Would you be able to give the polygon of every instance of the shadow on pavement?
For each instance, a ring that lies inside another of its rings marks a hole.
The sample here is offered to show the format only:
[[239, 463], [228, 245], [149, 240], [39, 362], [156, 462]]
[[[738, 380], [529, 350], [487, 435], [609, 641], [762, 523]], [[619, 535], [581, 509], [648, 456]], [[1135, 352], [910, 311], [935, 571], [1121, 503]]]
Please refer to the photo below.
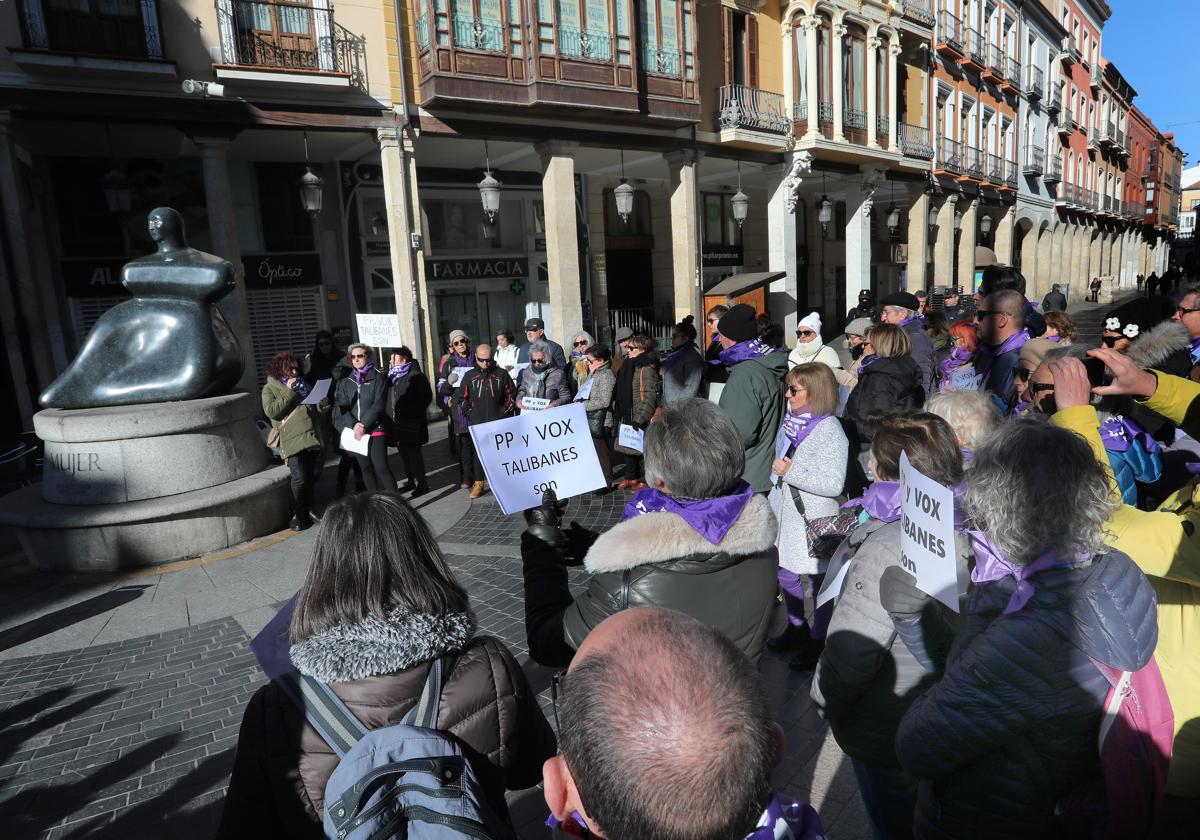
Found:
[[58, 631], [119, 607], [138, 599], [146, 589], [150, 588], [150, 584], [139, 584], [120, 587], [28, 621], [0, 633], [0, 651], [5, 650]]

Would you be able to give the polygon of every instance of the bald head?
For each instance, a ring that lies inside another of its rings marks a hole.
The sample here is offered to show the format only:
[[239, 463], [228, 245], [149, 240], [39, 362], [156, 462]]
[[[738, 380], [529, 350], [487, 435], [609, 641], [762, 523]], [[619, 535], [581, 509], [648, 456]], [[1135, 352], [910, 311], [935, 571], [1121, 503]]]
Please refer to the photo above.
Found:
[[750, 661], [727, 638], [682, 613], [650, 607], [621, 611], [596, 627], [580, 647], [559, 693], [560, 747], [587, 815], [613, 840], [653, 837], [662, 839], [742, 837], [753, 828], [769, 796], [769, 778], [776, 755], [773, 720], [759, 676]]

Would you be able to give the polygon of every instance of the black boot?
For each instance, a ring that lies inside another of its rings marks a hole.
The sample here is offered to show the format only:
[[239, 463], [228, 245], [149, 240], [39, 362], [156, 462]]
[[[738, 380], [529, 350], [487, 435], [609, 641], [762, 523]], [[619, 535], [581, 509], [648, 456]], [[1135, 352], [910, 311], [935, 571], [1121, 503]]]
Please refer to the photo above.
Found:
[[416, 486], [415, 482], [412, 478], [408, 478], [405, 483], [397, 488], [397, 492], [403, 494], [412, 491]]
[[421, 482], [413, 489], [410, 495], [410, 498], [414, 499], [427, 494], [430, 492], [430, 488], [425, 482]]
[[789, 668], [794, 671], [803, 672], [813, 671], [818, 663], [825, 646], [824, 640], [818, 640], [809, 638], [789, 663]]
[[789, 623], [786, 629], [777, 637], [767, 640], [766, 644], [769, 650], [780, 653], [798, 650], [804, 646], [810, 639], [808, 628], [806, 624], [797, 626]]

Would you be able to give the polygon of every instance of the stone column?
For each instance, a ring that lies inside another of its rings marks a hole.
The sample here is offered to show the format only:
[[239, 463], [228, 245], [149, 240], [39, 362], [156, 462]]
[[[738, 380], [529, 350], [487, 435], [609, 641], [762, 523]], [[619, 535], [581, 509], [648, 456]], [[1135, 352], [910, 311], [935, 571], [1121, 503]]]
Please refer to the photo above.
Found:
[[546, 226], [547, 262], [550, 302], [552, 336], [561, 342], [569, 342], [571, 336], [582, 328], [582, 298], [581, 294], [578, 231], [575, 200], [574, 155], [578, 143], [566, 141], [546, 141], [536, 145], [544, 174], [542, 188]]
[[901, 47], [896, 41], [897, 36], [893, 36], [888, 45], [888, 89], [887, 93], [888, 111], [888, 130], [889, 150], [898, 151], [900, 147], [898, 134], [899, 128], [897, 94], [898, 83], [897, 68]]
[[819, 91], [817, 83], [818, 63], [818, 36], [817, 32], [819, 20], [815, 15], [807, 15], [802, 22], [802, 27], [806, 43], [806, 70], [804, 95], [806, 99], [808, 120], [805, 138], [816, 138], [819, 134]]
[[[237, 283], [235, 290], [220, 301], [219, 308], [242, 347], [245, 366], [238, 387], [252, 394], [258, 393], [258, 373], [255, 369], [255, 353], [251, 332], [245, 279], [239, 243], [227, 154], [232, 137], [191, 137], [200, 152], [207, 211], [213, 250], [215, 254], [229, 261], [234, 267]], [[319, 232], [313, 231], [316, 244], [320, 247]]]
[[1002, 264], [1010, 266], [1014, 264], [1014, 243], [1015, 207], [1009, 206], [998, 217], [994, 217], [994, 249], [998, 259]]
[[1069, 252], [1064, 251], [1064, 261], [1068, 269], [1069, 275], [1068, 281], [1077, 288], [1085, 288], [1091, 279], [1083, 276], [1086, 270], [1082, 263], [1082, 227], [1076, 223], [1070, 223], [1068, 238], [1070, 248]]
[[810, 151], [795, 152], [788, 163], [774, 168], [769, 174], [768, 223], [769, 270], [786, 272], [786, 276], [773, 282], [770, 287], [769, 311], [775, 320], [782, 321], [785, 336], [793, 335], [797, 323], [799, 306], [796, 274], [797, 238], [795, 209], [804, 174], [811, 171], [813, 156]]
[[851, 182], [847, 186], [847, 224], [845, 239], [846, 263], [846, 301], [856, 301], [859, 291], [871, 288], [871, 213], [874, 195], [878, 185], [884, 178], [884, 170], [875, 168], [864, 169], [858, 191]]
[[694, 150], [685, 149], [666, 153], [664, 157], [668, 165], [670, 178], [670, 200], [672, 235], [672, 260], [675, 321], [679, 321], [689, 314], [696, 315], [697, 324], [702, 320], [703, 313], [699, 313], [700, 301], [698, 250], [698, 217], [696, 186], [696, 165], [698, 157]]
[[924, 289], [930, 285], [930, 279], [927, 275], [927, 264], [929, 260], [929, 230], [928, 219], [931, 197], [923, 190], [912, 203], [908, 213], [907, 243], [908, 247], [906, 268], [907, 286], [916, 289]]
[[[10, 132], [11, 113], [3, 110], [0, 114], [0, 205], [3, 211], [3, 222], [11, 258], [12, 285], [5, 287], [15, 293], [16, 303], [19, 307], [5, 306], [3, 325], [6, 345], [18, 340], [19, 332], [14, 321], [10, 327], [9, 320], [18, 314], [28, 335], [30, 360], [36, 379], [34, 386], [37, 391], [44, 390], [56, 376], [53, 353], [39, 288], [40, 284], [35, 276], [29, 238], [21, 205], [23, 190], [20, 185], [12, 136]], [[9, 353], [9, 362], [12, 366], [23, 357], [19, 350], [16, 355]]]
[[875, 33], [871, 33], [867, 40], [867, 66], [866, 70], [867, 80], [867, 146], [873, 148], [879, 148], [877, 126], [878, 109], [877, 104], [877, 90], [878, 84], [876, 70], [878, 59], [878, 53], [883, 45], [883, 40]]
[[[937, 223], [937, 237], [934, 250], [934, 281], [937, 285], [954, 286], [954, 269], [956, 256], [955, 245], [954, 219], [960, 197], [957, 193], [949, 193], [938, 210]], [[968, 290], [969, 284], [964, 284], [964, 290]]]
[[[390, 259], [393, 276], [393, 291], [402, 336], [406, 336], [406, 343], [419, 357], [423, 350], [418, 269], [411, 245], [411, 238], [414, 230], [410, 213], [409, 186], [407, 175], [408, 154], [411, 150], [411, 141], [406, 137], [402, 137], [396, 128], [377, 129], [383, 175], [384, 195], [387, 211]], [[429, 356], [420, 359], [423, 369], [429, 370]]]
[[833, 139], [845, 143], [844, 124], [844, 77], [842, 57], [845, 46], [845, 37], [848, 33], [848, 29], [843, 23], [837, 23], [832, 26], [833, 40], [832, 48], [833, 80], [832, 90], [833, 104]]
[[958, 282], [968, 294], [974, 292], [975, 251], [977, 240], [978, 210], [978, 199], [971, 199], [963, 210], [957, 249], [958, 267]]

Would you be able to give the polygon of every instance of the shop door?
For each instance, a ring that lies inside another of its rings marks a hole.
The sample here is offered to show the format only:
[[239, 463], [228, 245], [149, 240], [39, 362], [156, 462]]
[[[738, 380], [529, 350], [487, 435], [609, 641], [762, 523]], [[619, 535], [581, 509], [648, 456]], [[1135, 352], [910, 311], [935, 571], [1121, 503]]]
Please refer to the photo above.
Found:
[[[482, 280], [467, 284], [452, 284], [440, 288], [434, 293], [436, 334], [439, 353], [448, 346], [450, 332], [459, 328], [468, 334], [474, 344], [485, 343], [493, 344], [499, 330], [506, 328], [513, 332], [519, 344], [523, 342], [523, 309], [522, 298], [511, 290], [516, 278]], [[519, 278], [522, 284], [527, 282], [526, 278]]]

